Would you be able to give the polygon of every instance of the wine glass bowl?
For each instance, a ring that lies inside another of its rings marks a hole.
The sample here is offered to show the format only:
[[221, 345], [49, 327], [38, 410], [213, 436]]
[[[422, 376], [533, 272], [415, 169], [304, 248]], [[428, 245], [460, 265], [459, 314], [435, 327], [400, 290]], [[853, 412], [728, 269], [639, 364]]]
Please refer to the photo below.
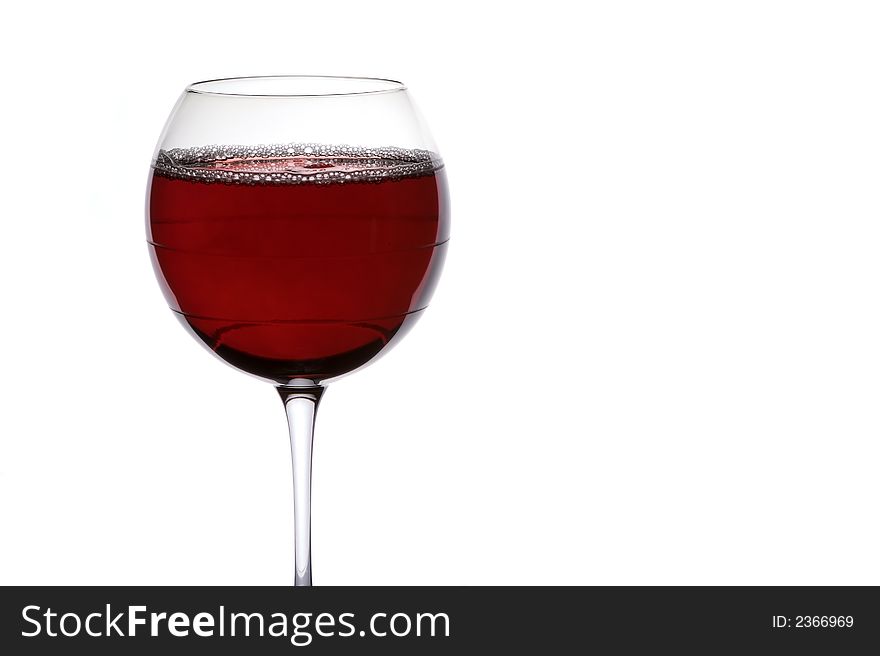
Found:
[[[407, 101], [412, 124], [387, 137], [387, 120], [376, 126], [366, 125], [357, 143], [317, 143], [311, 137], [333, 134], [326, 117], [318, 122], [313, 107], [350, 105], [353, 113], [394, 100], [389, 110], [402, 107], [396, 96], [407, 92], [380, 80], [377, 92], [371, 92], [367, 80], [355, 79], [351, 95], [240, 95], [249, 92], [311, 91], [317, 82], [312, 78], [247, 78], [190, 85], [173, 115], [156, 152], [149, 189], [148, 241], [155, 268], [169, 305], [188, 329], [221, 358], [236, 368], [283, 385], [296, 378], [324, 382], [363, 366], [400, 337], [426, 308], [445, 256], [449, 225], [445, 173], [428, 137], [411, 146], [420, 121]], [[259, 121], [260, 129], [245, 142], [244, 131], [224, 115]], [[348, 89], [349, 79], [317, 78], [321, 89]], [[185, 141], [187, 130], [180, 123], [195, 122], [200, 141]], [[282, 125], [271, 125], [274, 143], [265, 143], [265, 122], [280, 118]], [[209, 137], [203, 124], [206, 118], [214, 119], [217, 134]], [[314, 122], [290, 121], [303, 113]]]
[[308, 495], [314, 415], [325, 384], [367, 364], [399, 340], [426, 310], [442, 267], [449, 238], [449, 209], [444, 165], [404, 85], [384, 79], [295, 76], [275, 76], [206, 81], [188, 86], [170, 116], [155, 152], [148, 186], [147, 239], [155, 271], [171, 310], [197, 339], [229, 365], [277, 385], [287, 408], [294, 459], [297, 542], [297, 584], [311, 581], [308, 547]]

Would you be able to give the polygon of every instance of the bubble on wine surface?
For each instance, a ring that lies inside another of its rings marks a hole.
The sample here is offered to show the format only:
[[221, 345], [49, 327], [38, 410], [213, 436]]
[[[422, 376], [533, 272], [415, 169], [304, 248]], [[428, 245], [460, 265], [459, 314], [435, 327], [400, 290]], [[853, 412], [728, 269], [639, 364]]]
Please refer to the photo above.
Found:
[[233, 184], [325, 184], [359, 182], [375, 182], [431, 174], [443, 166], [442, 161], [437, 154], [427, 150], [392, 147], [367, 147], [310, 143], [294, 143], [267, 145], [218, 145], [165, 149], [159, 151], [153, 164], [156, 173], [166, 177], [197, 181]]

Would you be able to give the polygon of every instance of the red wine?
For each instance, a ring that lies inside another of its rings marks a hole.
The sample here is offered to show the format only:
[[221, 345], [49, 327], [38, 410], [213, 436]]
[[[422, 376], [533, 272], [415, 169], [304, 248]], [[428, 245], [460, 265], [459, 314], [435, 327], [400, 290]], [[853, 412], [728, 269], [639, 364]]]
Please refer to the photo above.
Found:
[[371, 360], [410, 327], [428, 305], [445, 256], [449, 228], [447, 190], [443, 166], [436, 154], [420, 150], [297, 144], [259, 147], [217, 146], [160, 151], [152, 169], [148, 207], [148, 240], [154, 266], [169, 305], [187, 327], [223, 360], [243, 371], [282, 384], [298, 379], [321, 381], [348, 373]]

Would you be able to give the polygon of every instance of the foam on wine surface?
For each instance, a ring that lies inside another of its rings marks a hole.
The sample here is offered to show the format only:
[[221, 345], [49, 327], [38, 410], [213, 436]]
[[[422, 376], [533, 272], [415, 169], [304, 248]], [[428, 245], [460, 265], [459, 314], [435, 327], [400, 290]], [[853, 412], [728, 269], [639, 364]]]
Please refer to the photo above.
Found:
[[323, 184], [390, 180], [433, 173], [442, 166], [442, 160], [431, 151], [393, 147], [371, 148], [342, 145], [338, 146], [309, 143], [294, 143], [285, 145], [263, 146], [215, 146], [159, 150], [154, 165], [155, 170], [162, 175], [183, 179], [238, 184]]

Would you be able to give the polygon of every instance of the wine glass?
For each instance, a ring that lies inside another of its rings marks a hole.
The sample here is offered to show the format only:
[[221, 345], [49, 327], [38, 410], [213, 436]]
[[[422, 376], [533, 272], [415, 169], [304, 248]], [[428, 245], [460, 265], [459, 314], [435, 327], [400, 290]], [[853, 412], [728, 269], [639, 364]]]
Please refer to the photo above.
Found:
[[328, 383], [375, 360], [410, 329], [427, 307], [442, 267], [449, 237], [449, 208], [444, 165], [404, 84], [391, 80], [356, 77], [304, 76], [267, 76], [209, 80], [189, 85], [178, 100], [161, 135], [152, 163], [147, 200], [147, 238], [154, 269], [172, 312], [203, 345], [233, 367], [275, 384], [288, 418], [294, 478], [295, 586], [311, 585], [310, 499], [313, 429], [317, 408]]

